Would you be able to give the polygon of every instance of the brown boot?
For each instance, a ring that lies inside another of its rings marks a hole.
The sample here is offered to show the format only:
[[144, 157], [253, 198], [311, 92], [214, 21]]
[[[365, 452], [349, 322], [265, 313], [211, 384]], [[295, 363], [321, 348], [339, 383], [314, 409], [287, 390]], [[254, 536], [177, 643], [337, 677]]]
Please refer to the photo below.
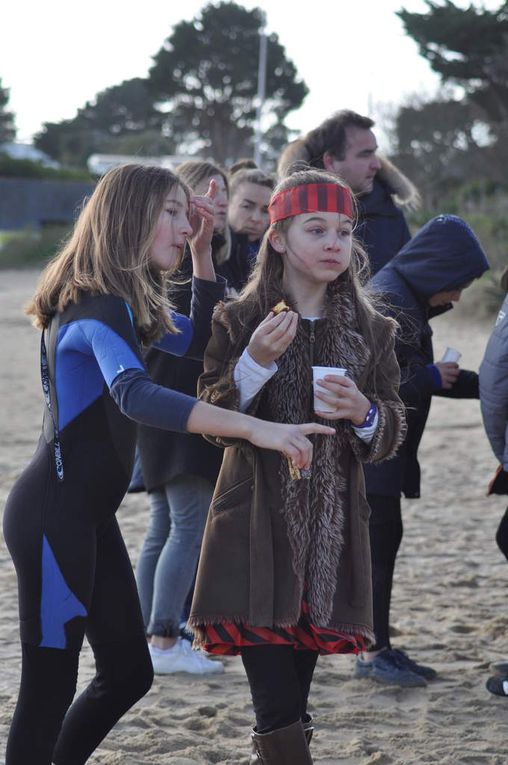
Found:
[[312, 765], [313, 761], [310, 754], [304, 729], [301, 720], [288, 726], [262, 735], [253, 730], [252, 739], [256, 759], [251, 759], [251, 765]]
[[[314, 730], [314, 722], [312, 716], [307, 714], [307, 719], [302, 722], [304, 732], [307, 743], [310, 749], [310, 744], [313, 736]], [[259, 765], [259, 760], [254, 741], [252, 736], [252, 753], [249, 761], [249, 765]], [[253, 734], [257, 732], [253, 729]]]

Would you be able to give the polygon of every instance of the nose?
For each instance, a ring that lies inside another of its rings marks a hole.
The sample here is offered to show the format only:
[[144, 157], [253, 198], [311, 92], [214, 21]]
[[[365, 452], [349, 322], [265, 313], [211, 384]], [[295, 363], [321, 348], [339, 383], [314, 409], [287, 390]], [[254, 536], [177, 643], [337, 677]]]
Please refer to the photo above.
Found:
[[181, 232], [185, 237], [189, 237], [192, 233], [193, 230], [191, 225], [187, 216], [184, 216], [184, 219], [182, 223]]
[[228, 206], [228, 198], [227, 193], [223, 192], [225, 193], [219, 194], [217, 195], [214, 201], [215, 206], [220, 209], [226, 209]]
[[326, 249], [332, 251], [340, 251], [342, 247], [340, 236], [337, 234], [332, 234], [326, 244]]

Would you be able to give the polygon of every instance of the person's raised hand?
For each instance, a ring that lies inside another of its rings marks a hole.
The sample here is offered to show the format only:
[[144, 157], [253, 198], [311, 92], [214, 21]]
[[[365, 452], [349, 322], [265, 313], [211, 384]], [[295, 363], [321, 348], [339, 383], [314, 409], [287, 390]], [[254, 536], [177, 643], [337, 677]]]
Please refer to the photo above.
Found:
[[214, 202], [217, 192], [217, 186], [216, 182], [213, 178], [209, 183], [209, 187], [205, 195], [192, 195], [190, 202], [190, 213], [189, 218], [193, 231], [188, 240], [193, 258], [200, 260], [205, 259], [211, 256], [211, 245], [214, 229]]
[[261, 322], [253, 333], [248, 346], [248, 354], [261, 366], [267, 367], [284, 353], [296, 335], [298, 323], [298, 314], [292, 310], [275, 315], [272, 312]]

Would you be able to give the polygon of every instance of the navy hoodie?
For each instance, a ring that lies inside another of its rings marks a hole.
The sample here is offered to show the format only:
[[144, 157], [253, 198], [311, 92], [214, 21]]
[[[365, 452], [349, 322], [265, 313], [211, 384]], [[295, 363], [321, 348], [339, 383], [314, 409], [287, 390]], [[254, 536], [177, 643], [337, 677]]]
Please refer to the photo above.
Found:
[[400, 395], [407, 407], [408, 431], [406, 439], [395, 458], [379, 465], [365, 465], [367, 493], [391, 496], [420, 497], [420, 470], [417, 457], [417, 451], [429, 412], [432, 394], [445, 395], [454, 398], [478, 398], [478, 378], [476, 373], [462, 370], [457, 381], [449, 391], [439, 387], [439, 377], [433, 364], [432, 331], [428, 320], [452, 308], [452, 304], [435, 308], [429, 306], [429, 298], [438, 293], [460, 289], [482, 275], [489, 267], [486, 256], [477, 238], [466, 222], [457, 216], [441, 215], [430, 220], [372, 279], [370, 285], [373, 291], [381, 293], [386, 303], [386, 313], [396, 318], [400, 325], [396, 345], [396, 352], [401, 371]]

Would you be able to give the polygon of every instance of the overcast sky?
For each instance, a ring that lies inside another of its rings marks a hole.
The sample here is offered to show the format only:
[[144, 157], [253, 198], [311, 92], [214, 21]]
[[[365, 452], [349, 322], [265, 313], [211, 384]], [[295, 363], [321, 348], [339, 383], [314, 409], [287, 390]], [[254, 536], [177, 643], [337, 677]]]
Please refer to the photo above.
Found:
[[[10, 89], [9, 109], [15, 113], [19, 140], [29, 140], [45, 121], [53, 122], [73, 117], [78, 109], [99, 92], [126, 79], [146, 76], [154, 55], [179, 21], [193, 18], [206, 3], [201, 0], [145, 0], [136, 3], [117, 0], [88, 0], [78, 4], [64, 0], [10, 0], [4, 4], [0, 29], [0, 77], [3, 86]], [[337, 109], [348, 108], [376, 117], [381, 113], [380, 105], [399, 104], [415, 93], [432, 95], [439, 86], [439, 79], [420, 56], [412, 39], [405, 36], [395, 11], [403, 7], [412, 11], [426, 12], [424, 0], [313, 0], [305, 2], [286, 2], [282, 0], [241, 1], [246, 8], [261, 7], [266, 11], [268, 31], [276, 33], [310, 91], [302, 108], [289, 116], [287, 123], [300, 131], [309, 130]], [[486, 7], [498, 7], [500, 2], [486, 0]], [[457, 5], [470, 4], [456, 0]]]

